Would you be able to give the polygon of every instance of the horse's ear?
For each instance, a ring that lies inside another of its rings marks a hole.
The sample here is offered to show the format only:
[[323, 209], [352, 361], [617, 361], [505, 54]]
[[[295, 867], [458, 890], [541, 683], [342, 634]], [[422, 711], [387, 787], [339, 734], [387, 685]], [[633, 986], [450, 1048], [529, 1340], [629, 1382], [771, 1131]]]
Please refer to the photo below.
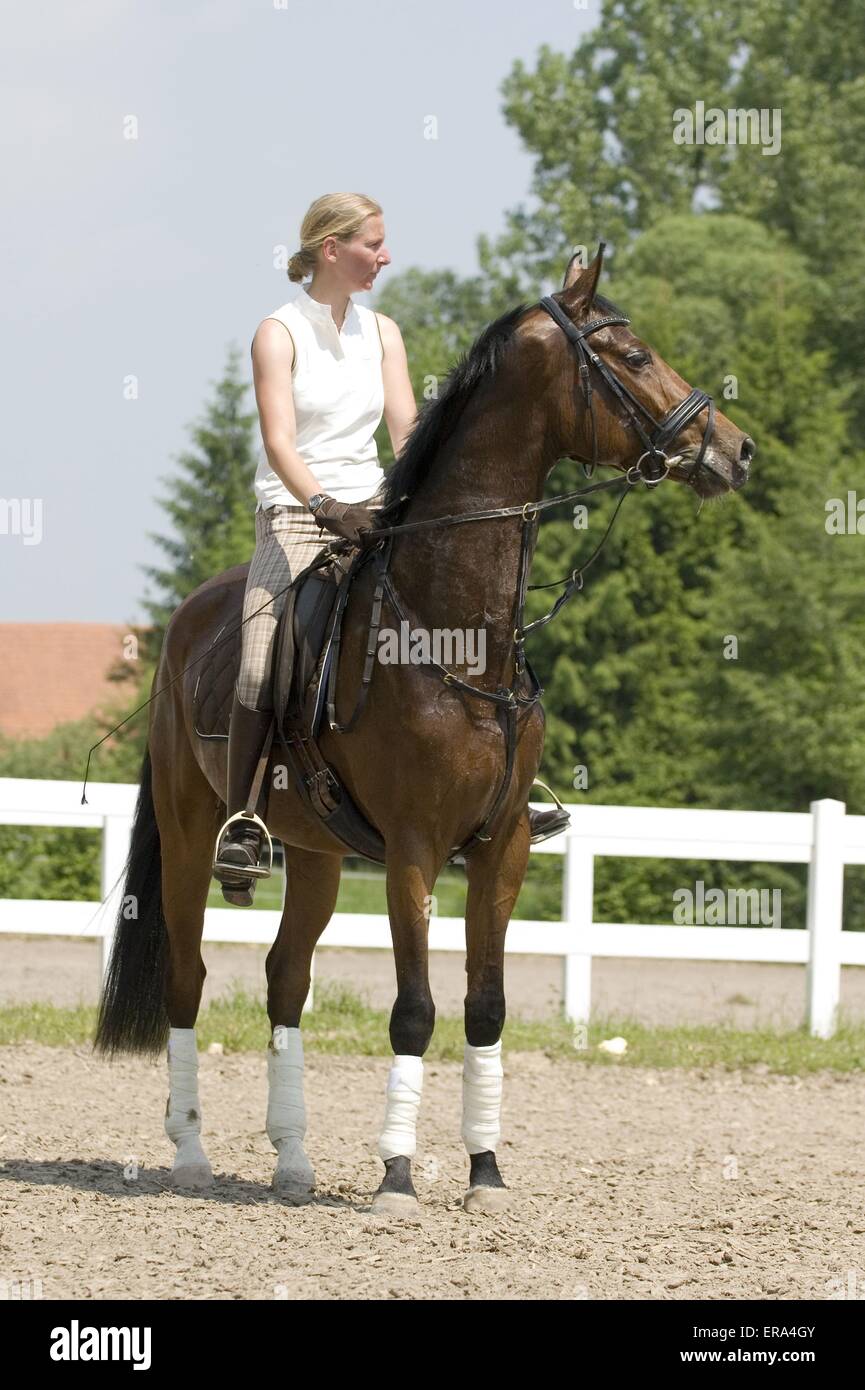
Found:
[[579, 263], [579, 253], [574, 254], [568, 265], [563, 282], [562, 292], [567, 295], [568, 301], [575, 304], [581, 300], [587, 305], [591, 304], [595, 294], [603, 265], [605, 242], [600, 242], [596, 256], [587, 268], [582, 269]]

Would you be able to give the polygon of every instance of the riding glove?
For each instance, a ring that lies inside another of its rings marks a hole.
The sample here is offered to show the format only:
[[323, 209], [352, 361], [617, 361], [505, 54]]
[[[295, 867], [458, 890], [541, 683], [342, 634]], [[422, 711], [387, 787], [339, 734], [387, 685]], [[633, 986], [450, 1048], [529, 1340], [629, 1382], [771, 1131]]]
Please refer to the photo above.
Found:
[[324, 499], [315, 509], [314, 516], [317, 523], [332, 533], [346, 539], [355, 544], [362, 544], [362, 531], [376, 528], [376, 519], [374, 513], [363, 504], [350, 504], [341, 502], [326, 494]]

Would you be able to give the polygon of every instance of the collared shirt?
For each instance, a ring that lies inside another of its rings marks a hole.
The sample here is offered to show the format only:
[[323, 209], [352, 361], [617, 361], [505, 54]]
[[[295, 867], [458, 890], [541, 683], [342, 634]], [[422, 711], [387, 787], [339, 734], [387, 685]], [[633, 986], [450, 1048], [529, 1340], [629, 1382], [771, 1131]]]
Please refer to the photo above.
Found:
[[[323, 491], [347, 503], [371, 498], [383, 478], [374, 436], [383, 415], [384, 391], [381, 366], [383, 350], [375, 312], [349, 299], [342, 328], [338, 330], [330, 306], [314, 300], [302, 286], [296, 297], [268, 316], [282, 322], [289, 332], [293, 343], [292, 389], [296, 422], [296, 447]], [[300, 506], [271, 467], [262, 441], [254, 487], [260, 505], [265, 508], [277, 505]]]

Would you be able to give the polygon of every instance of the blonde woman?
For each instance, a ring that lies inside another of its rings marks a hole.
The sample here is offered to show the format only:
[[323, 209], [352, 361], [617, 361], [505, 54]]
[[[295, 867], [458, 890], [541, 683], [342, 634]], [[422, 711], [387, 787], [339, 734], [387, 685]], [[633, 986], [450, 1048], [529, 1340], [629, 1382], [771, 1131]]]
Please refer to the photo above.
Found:
[[[245, 592], [242, 656], [230, 720], [227, 805], [229, 818], [244, 808], [272, 718], [271, 669], [277, 623], [285, 596], [276, 597], [323, 547], [323, 531], [356, 541], [362, 528], [375, 526], [373, 511], [384, 478], [374, 436], [383, 414], [396, 458], [416, 420], [416, 406], [401, 331], [392, 319], [354, 302], [352, 295], [372, 289], [381, 270], [390, 263], [381, 206], [363, 194], [326, 194], [311, 205], [301, 226], [301, 249], [289, 261], [288, 276], [294, 283], [312, 277], [293, 299], [260, 322], [252, 344], [254, 382], [264, 450], [256, 475], [256, 545]], [[253, 823], [229, 820], [221, 831], [213, 871], [228, 902], [250, 906], [260, 867], [262, 833]], [[567, 815], [555, 810], [531, 814], [533, 841], [565, 829]]]

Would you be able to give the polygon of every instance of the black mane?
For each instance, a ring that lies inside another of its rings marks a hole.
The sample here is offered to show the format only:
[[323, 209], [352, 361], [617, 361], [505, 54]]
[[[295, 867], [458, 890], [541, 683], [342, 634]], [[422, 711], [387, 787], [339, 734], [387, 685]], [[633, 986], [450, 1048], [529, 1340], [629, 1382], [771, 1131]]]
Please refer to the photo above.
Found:
[[449, 371], [437, 399], [433, 398], [425, 402], [397, 460], [386, 475], [383, 506], [388, 506], [404, 495], [412, 495], [421, 481], [429, 475], [433, 460], [452, 433], [471, 395], [481, 380], [494, 374], [511, 339], [516, 323], [527, 308], [524, 303], [508, 311], [484, 329], [473, 345]]

